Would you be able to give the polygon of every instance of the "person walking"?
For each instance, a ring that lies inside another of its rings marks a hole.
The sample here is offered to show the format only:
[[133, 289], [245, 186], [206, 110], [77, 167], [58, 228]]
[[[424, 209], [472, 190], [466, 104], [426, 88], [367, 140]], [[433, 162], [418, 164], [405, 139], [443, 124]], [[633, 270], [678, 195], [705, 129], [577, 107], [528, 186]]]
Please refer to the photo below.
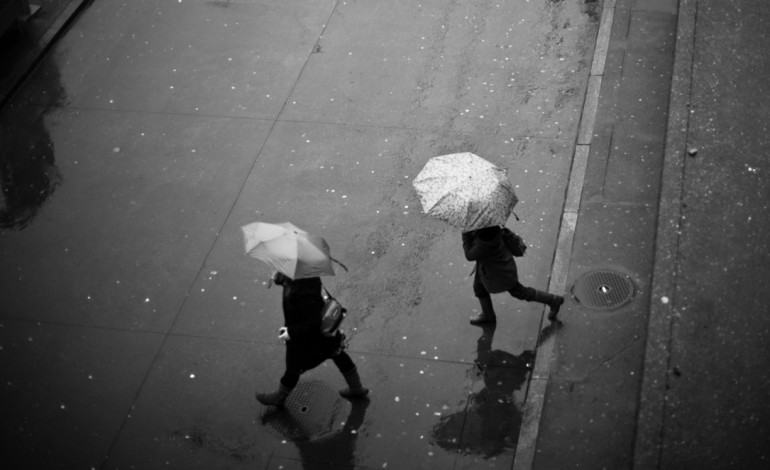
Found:
[[481, 305], [481, 313], [470, 319], [470, 323], [474, 325], [493, 324], [497, 321], [490, 294], [508, 291], [515, 298], [526, 301], [542, 303], [550, 307], [548, 318], [551, 322], [555, 322], [560, 308], [564, 301], [564, 297], [537, 290], [533, 288], [524, 286], [518, 281], [517, 267], [511, 251], [503, 240], [503, 229], [498, 226], [491, 226], [462, 233], [463, 249], [467, 260], [476, 262], [473, 290]]
[[320, 277], [312, 277], [293, 280], [279, 271], [273, 275], [273, 282], [283, 287], [283, 300], [284, 326], [279, 329], [279, 338], [285, 341], [286, 347], [285, 361], [286, 365], [285, 372], [279, 382], [278, 389], [271, 393], [257, 393], [256, 398], [262, 405], [281, 407], [298, 382], [301, 374], [318, 366], [330, 357], [342, 374], [348, 386], [339, 392], [342, 397], [349, 399], [365, 397], [370, 391], [362, 385], [357, 369], [350, 356], [345, 352], [344, 335], [339, 331], [332, 337], [324, 335], [321, 331], [321, 313], [325, 303], [321, 294], [322, 286]]

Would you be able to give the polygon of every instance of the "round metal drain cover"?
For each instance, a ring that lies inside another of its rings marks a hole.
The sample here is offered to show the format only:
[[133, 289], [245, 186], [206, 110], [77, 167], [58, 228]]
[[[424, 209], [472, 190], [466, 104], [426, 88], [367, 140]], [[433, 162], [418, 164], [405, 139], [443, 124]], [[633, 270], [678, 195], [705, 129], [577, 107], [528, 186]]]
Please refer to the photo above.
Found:
[[309, 381], [299, 383], [288, 397], [283, 408], [269, 408], [262, 416], [262, 421], [277, 431], [285, 438], [292, 441], [298, 441], [314, 439], [333, 431], [335, 425], [344, 422], [350, 407], [349, 403], [341, 398], [336, 390], [320, 381]]
[[608, 310], [622, 306], [628, 302], [633, 298], [635, 291], [635, 287], [629, 276], [624, 274], [612, 271], [601, 270], [589, 272], [581, 276], [575, 283], [572, 288], [572, 293], [579, 303], [589, 308], [600, 310]]

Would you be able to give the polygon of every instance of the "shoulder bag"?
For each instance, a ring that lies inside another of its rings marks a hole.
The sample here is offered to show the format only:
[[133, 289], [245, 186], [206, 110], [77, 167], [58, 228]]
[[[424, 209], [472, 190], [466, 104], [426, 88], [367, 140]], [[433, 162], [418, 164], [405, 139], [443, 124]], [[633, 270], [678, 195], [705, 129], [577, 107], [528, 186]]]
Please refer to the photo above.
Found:
[[321, 312], [321, 333], [326, 336], [330, 337], [334, 337], [339, 330], [339, 326], [344, 318], [347, 311], [328, 291], [324, 286], [323, 289], [325, 293], [325, 303]]

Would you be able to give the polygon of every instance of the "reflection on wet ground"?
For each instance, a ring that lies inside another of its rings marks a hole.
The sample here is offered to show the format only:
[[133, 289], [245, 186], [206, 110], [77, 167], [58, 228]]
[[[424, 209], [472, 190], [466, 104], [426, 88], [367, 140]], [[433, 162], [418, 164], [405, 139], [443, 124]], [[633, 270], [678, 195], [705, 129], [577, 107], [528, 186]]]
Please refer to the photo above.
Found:
[[535, 351], [527, 350], [518, 355], [492, 348], [495, 326], [485, 326], [477, 344], [477, 357], [471, 372], [483, 381], [484, 388], [472, 394], [465, 410], [442, 417], [432, 430], [432, 437], [435, 443], [446, 450], [455, 450], [461, 444], [460, 452], [466, 454], [477, 454], [486, 459], [515, 448], [522, 420], [522, 413], [514, 401], [515, 391], [520, 391], [525, 384], [535, 359]]
[[356, 446], [358, 435], [358, 431], [364, 422], [366, 410], [370, 402], [367, 398], [353, 401], [349, 414], [341, 430], [313, 441], [299, 441], [295, 442], [302, 460], [302, 469], [307, 470], [326, 469], [353, 470], [356, 465]]
[[[50, 196], [61, 182], [62, 177], [55, 163], [55, 150], [45, 122], [48, 107], [26, 106], [13, 107], [7, 106], [0, 115], [0, 193], [0, 228], [24, 228], [35, 216], [42, 205]], [[45, 76], [48, 82], [46, 97], [47, 104], [52, 105], [63, 99], [63, 89], [58, 79], [58, 71], [54, 62], [45, 62], [41, 67], [41, 76]]]
[[344, 421], [344, 414], [349, 407], [347, 401], [343, 400], [333, 388], [320, 381], [301, 381], [288, 398], [283, 408], [268, 407], [261, 417], [261, 422], [276, 430], [283, 437], [292, 441], [307, 441], [321, 437], [333, 431], [336, 423]]
[[[283, 408], [268, 407], [261, 417], [261, 423], [274, 429], [283, 437], [293, 442], [299, 452], [303, 470], [308, 470], [333, 468], [342, 470], [353, 469], [356, 465], [356, 444], [359, 429], [364, 422], [366, 410], [370, 403], [369, 398], [357, 399], [349, 402], [340, 398], [335, 391], [321, 381], [300, 382]], [[347, 410], [347, 415], [343, 414], [343, 410]]]

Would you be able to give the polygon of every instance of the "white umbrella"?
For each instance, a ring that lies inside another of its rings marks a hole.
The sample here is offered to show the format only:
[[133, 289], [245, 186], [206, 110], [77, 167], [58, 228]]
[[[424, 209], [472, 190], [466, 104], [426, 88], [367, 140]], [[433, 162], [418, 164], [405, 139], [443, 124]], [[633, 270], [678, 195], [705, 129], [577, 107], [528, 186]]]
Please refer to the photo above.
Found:
[[288, 222], [277, 224], [255, 222], [242, 227], [244, 238], [244, 247], [247, 254], [264, 262], [292, 279], [298, 279], [335, 274], [332, 265], [332, 261], [337, 261], [331, 257], [328, 243], [321, 237], [310, 234]]
[[430, 216], [444, 221], [465, 231], [469, 231], [485, 227], [505, 224], [518, 201], [516, 194], [504, 170], [476, 155], [467, 152], [434, 157], [429, 160], [413, 181], [413, 185], [417, 192], [424, 212]]

